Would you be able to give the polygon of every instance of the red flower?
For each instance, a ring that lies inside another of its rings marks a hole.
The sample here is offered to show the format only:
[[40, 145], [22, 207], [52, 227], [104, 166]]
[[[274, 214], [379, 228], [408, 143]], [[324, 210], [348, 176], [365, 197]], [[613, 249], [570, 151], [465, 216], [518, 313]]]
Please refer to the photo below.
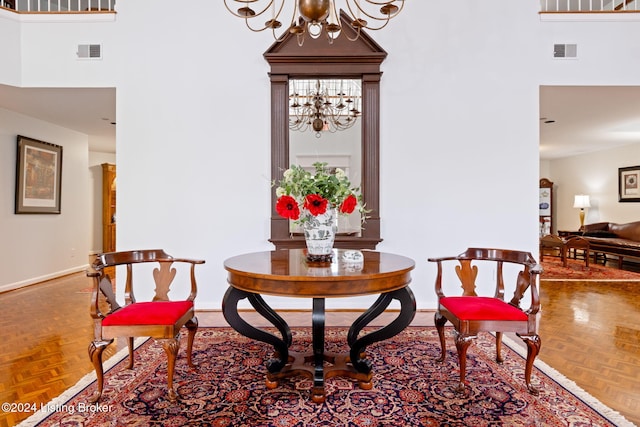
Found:
[[310, 194], [305, 197], [304, 207], [314, 216], [322, 214], [326, 212], [327, 208], [328, 201], [324, 198], [318, 194]]
[[347, 214], [351, 214], [355, 209], [357, 205], [357, 198], [352, 194], [351, 194], [343, 201], [340, 207], [340, 212]]
[[277, 199], [276, 210], [280, 216], [290, 219], [295, 220], [299, 220], [300, 213], [298, 205], [296, 201], [292, 196], [284, 195]]

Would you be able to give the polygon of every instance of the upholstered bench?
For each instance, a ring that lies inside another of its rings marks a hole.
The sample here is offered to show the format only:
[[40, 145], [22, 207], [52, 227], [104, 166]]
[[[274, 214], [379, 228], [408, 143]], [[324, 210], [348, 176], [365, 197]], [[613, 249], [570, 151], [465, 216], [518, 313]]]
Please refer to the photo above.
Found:
[[543, 262], [545, 251], [551, 249], [557, 251], [561, 258], [564, 267], [567, 267], [568, 258], [572, 250], [575, 259], [577, 250], [582, 250], [584, 255], [585, 265], [588, 269], [589, 265], [589, 258], [590, 244], [588, 240], [579, 236], [572, 236], [568, 238], [562, 238], [556, 235], [545, 235], [540, 240], [540, 261]]

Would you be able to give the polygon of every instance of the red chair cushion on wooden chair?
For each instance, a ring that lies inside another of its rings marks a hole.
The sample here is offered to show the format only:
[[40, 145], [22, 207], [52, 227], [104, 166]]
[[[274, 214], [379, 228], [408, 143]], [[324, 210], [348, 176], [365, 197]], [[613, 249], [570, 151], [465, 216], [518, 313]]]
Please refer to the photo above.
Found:
[[189, 310], [193, 308], [193, 301], [155, 301], [153, 302], [147, 302], [133, 303], [118, 310], [103, 319], [102, 324], [104, 326], [137, 325], [173, 325]]
[[444, 297], [440, 299], [440, 305], [444, 307], [453, 314], [460, 320], [498, 320], [527, 321], [528, 317], [526, 313], [515, 307], [505, 302], [495, 298], [490, 297], [472, 296], [458, 296], [454, 297]]

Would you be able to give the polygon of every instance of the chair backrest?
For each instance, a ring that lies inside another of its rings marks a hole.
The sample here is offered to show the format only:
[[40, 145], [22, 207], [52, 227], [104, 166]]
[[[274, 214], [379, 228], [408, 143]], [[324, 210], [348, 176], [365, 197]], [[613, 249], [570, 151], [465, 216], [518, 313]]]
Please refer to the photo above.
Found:
[[505, 289], [504, 264], [521, 265], [522, 269], [517, 273], [513, 297], [508, 303], [519, 308], [526, 291], [530, 289], [531, 303], [530, 311], [537, 312], [539, 308], [539, 297], [537, 289], [537, 276], [542, 272], [542, 268], [536, 262], [531, 253], [522, 251], [490, 248], [469, 248], [457, 256], [453, 257], [428, 259], [438, 263], [438, 274], [436, 280], [436, 292], [440, 298], [445, 296], [442, 287], [442, 262], [447, 261], [458, 261], [459, 265], [455, 266], [456, 273], [461, 283], [464, 296], [477, 296], [476, 287], [476, 281], [478, 274], [478, 266], [476, 261], [487, 261], [496, 263], [496, 279], [494, 297], [504, 300]]
[[174, 258], [161, 249], [148, 249], [146, 250], [137, 250], [118, 252], [110, 252], [97, 255], [94, 263], [93, 268], [97, 270], [105, 268], [105, 267], [144, 262], [151, 262], [163, 260], [171, 260]]
[[182, 262], [191, 263], [191, 289], [187, 300], [194, 300], [197, 292], [195, 280], [195, 265], [205, 262], [200, 260], [192, 260], [180, 258], [175, 258], [168, 254], [163, 249], [147, 249], [143, 250], [137, 250], [105, 253], [97, 255], [92, 267], [98, 277], [98, 281], [105, 280], [108, 276], [105, 271], [109, 267], [115, 267], [121, 265], [126, 265], [125, 300], [125, 304], [134, 303], [136, 300], [133, 287], [133, 265], [143, 263], [157, 263], [157, 267], [153, 269], [152, 275], [156, 286], [153, 301], [168, 301], [170, 287], [177, 273], [177, 269], [172, 267], [174, 262]]

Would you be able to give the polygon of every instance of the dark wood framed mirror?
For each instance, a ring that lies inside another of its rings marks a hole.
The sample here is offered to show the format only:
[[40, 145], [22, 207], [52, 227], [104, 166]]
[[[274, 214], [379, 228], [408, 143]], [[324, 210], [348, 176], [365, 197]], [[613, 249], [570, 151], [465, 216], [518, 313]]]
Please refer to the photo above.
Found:
[[[379, 67], [388, 54], [363, 31], [355, 42], [346, 38], [355, 38], [356, 34], [345, 15], [341, 14], [343, 34], [331, 43], [322, 35], [316, 39], [307, 37], [301, 47], [295, 35], [287, 34], [282, 40], [275, 43], [263, 54], [270, 66], [271, 98], [271, 179], [275, 182], [280, 180], [284, 171], [290, 166], [289, 137], [289, 83], [290, 79], [339, 78], [361, 79], [362, 84], [361, 147], [361, 190], [368, 214], [360, 235], [337, 235], [335, 247], [351, 249], [374, 249], [382, 240], [380, 236], [379, 157], [380, 123], [380, 82], [382, 73]], [[278, 249], [289, 248], [301, 248], [305, 246], [304, 236], [290, 233], [289, 220], [279, 216], [275, 209], [276, 195], [274, 186], [271, 196], [271, 236], [269, 241]]]

